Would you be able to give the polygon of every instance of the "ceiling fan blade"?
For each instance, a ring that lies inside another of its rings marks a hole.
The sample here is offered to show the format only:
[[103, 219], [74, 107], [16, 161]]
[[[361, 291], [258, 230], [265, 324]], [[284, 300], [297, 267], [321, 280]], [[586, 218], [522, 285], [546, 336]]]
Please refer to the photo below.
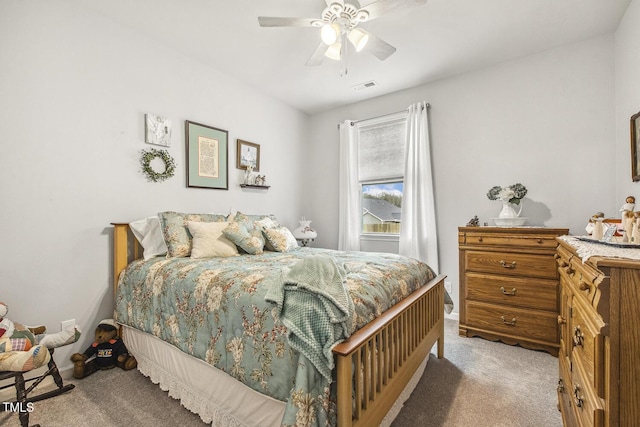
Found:
[[370, 53], [375, 56], [379, 59], [383, 61], [396, 52], [397, 49], [383, 40], [365, 31], [360, 28], [360, 30], [369, 36], [368, 42], [362, 50]]
[[308, 66], [316, 66], [321, 65], [324, 59], [325, 55], [326, 52], [329, 46], [321, 42], [312, 55], [308, 60], [305, 65]]
[[399, 10], [411, 7], [419, 6], [425, 4], [428, 0], [378, 0], [359, 9], [361, 10], [367, 11], [369, 15], [366, 21], [376, 19], [386, 14]]
[[315, 23], [322, 22], [318, 19], [308, 18], [275, 17], [265, 17], [259, 16], [258, 19], [260, 27], [316, 27], [319, 25]]

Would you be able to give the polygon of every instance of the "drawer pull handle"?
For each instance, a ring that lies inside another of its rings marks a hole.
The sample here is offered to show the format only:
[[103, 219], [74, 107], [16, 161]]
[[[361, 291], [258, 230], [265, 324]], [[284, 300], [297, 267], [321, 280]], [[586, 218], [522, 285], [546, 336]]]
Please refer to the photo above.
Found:
[[513, 287], [511, 291], [507, 291], [504, 287], [500, 287], [500, 291], [501, 291], [503, 295], [511, 296], [515, 296], [516, 294], [517, 289]]
[[558, 325], [561, 325], [566, 324], [566, 319], [560, 315], [557, 316], [557, 321]]
[[583, 408], [584, 400], [582, 396], [580, 396], [580, 390], [579, 386], [575, 385], [574, 388], [574, 402], [577, 408]]
[[542, 244], [544, 242], [543, 239], [539, 238], [537, 239], [537, 243]]
[[511, 264], [507, 264], [504, 260], [500, 260], [500, 263], [503, 268], [513, 269], [516, 268], [516, 263], [514, 260]]
[[574, 329], [573, 344], [574, 347], [581, 346], [583, 346], [584, 340], [584, 335], [581, 331], [580, 327], [576, 326]]
[[504, 316], [501, 316], [501, 319], [504, 324], [510, 326], [516, 326], [516, 322], [517, 320], [514, 316], [511, 321], [507, 321]]
[[583, 281], [582, 280], [579, 284], [579, 289], [583, 291], [589, 291], [591, 287], [591, 284], [587, 282]]
[[558, 393], [562, 393], [566, 390], [565, 389], [564, 383], [562, 379], [560, 379], [558, 380], [557, 391]]
[[567, 275], [572, 275], [575, 271], [571, 266], [569, 264], [565, 266], [565, 271]]

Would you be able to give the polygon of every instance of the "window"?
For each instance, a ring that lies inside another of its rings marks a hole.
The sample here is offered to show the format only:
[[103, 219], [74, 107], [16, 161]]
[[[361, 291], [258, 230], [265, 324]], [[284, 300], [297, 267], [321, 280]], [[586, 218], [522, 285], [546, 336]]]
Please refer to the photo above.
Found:
[[358, 167], [361, 192], [362, 220], [362, 233], [371, 233], [396, 235], [400, 234], [401, 220], [401, 211], [403, 191], [406, 126], [406, 111], [381, 118], [358, 122]]

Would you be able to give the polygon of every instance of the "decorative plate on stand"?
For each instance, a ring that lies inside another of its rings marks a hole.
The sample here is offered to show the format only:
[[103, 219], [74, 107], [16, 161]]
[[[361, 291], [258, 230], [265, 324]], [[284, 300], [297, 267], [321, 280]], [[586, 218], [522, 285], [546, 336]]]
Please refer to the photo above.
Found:
[[499, 226], [521, 226], [525, 224], [528, 219], [529, 218], [523, 217], [515, 217], [513, 218], [492, 218], [496, 225]]

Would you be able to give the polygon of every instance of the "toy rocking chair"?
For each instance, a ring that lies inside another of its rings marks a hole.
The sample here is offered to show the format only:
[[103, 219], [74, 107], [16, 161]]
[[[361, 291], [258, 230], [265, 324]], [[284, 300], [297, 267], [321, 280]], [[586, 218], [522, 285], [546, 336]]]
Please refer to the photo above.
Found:
[[[0, 381], [14, 378], [14, 384], [10, 384], [0, 387], [0, 390], [15, 386], [16, 390], [16, 401], [12, 402], [6, 402], [0, 408], [0, 412], [10, 410], [18, 412], [20, 421], [22, 427], [29, 427], [29, 413], [31, 409], [29, 403], [47, 399], [69, 391], [76, 386], [72, 384], [63, 385], [62, 378], [54, 361], [52, 356], [48, 364], [48, 369], [45, 373], [38, 377], [25, 379], [23, 375], [27, 372], [7, 371], [0, 371]], [[28, 396], [48, 375], [51, 375], [57, 387], [58, 388], [32, 397]], [[54, 349], [48, 349], [51, 355], [53, 356]], [[26, 383], [34, 382], [27, 388]], [[40, 427], [37, 424], [30, 427]]]

